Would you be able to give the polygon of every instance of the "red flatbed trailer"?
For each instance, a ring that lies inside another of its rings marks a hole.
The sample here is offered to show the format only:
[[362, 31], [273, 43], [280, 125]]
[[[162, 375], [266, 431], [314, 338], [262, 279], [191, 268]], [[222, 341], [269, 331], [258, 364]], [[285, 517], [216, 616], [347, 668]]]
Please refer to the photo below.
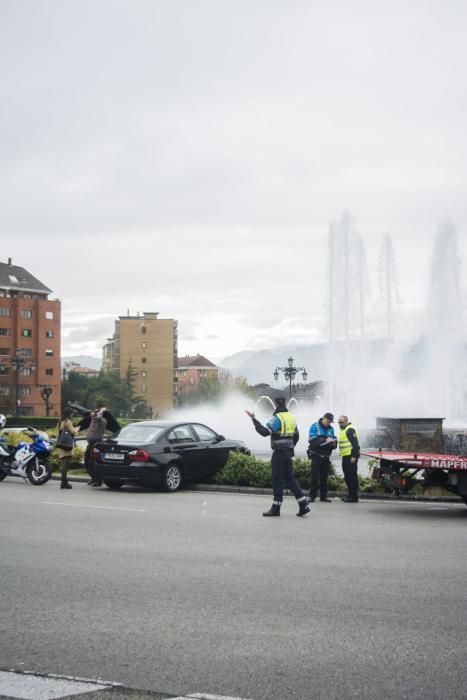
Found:
[[394, 489], [395, 493], [408, 492], [416, 483], [415, 475], [422, 470], [425, 485], [440, 486], [458, 495], [467, 504], [467, 457], [445, 454], [402, 452], [396, 452], [379, 449], [381, 450], [361, 450], [361, 454], [379, 461], [379, 466], [373, 469], [372, 477], [381, 482], [389, 489]]

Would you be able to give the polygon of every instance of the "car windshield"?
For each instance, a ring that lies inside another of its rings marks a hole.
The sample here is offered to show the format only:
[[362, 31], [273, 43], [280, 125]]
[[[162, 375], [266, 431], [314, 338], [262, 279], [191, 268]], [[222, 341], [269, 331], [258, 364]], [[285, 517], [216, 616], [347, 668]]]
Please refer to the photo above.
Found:
[[125, 443], [129, 442], [134, 443], [150, 443], [155, 441], [159, 437], [163, 430], [163, 428], [159, 426], [139, 424], [135, 423], [122, 428], [116, 439], [118, 443]]

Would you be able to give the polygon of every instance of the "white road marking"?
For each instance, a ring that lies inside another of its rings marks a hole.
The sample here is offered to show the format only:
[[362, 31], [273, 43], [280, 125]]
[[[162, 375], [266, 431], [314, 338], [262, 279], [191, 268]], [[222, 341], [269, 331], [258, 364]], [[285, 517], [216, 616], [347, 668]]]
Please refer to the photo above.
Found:
[[92, 505], [75, 503], [61, 502], [57, 502], [45, 501], [42, 503], [50, 505], [61, 505], [71, 507], [91, 508], [96, 509], [118, 510], [123, 511], [146, 512], [146, 509], [108, 506]]
[[179, 696], [170, 700], [249, 700], [238, 696], [230, 696], [216, 695], [201, 693], [194, 693], [184, 696]]
[[52, 700], [100, 690], [105, 690], [111, 686], [100, 683], [76, 681], [62, 678], [44, 677], [31, 674], [8, 672], [4, 672], [0, 671], [0, 694], [6, 696], [23, 700]]
[[[91, 679], [79, 677], [55, 675], [56, 674], [39, 675], [33, 672], [13, 670], [9, 671], [0, 671], [0, 697], [6, 696], [20, 700], [56, 700], [87, 693], [96, 693], [96, 697], [100, 697], [100, 690], [103, 698], [106, 694], [105, 691], [113, 687], [122, 687], [120, 683], [113, 682], [100, 679]], [[171, 700], [248, 700], [237, 696], [228, 696], [196, 692], [181, 696], [171, 698]]]

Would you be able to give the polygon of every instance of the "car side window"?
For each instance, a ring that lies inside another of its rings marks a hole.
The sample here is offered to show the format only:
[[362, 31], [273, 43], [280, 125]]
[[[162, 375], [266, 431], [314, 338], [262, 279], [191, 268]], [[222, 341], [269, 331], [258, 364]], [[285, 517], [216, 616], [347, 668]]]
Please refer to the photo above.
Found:
[[195, 442], [194, 437], [189, 427], [187, 426], [178, 426], [178, 427], [170, 431], [167, 436], [168, 441], [172, 444], [176, 444], [190, 442]]
[[205, 426], [197, 424], [194, 424], [193, 427], [197, 434], [199, 438], [200, 442], [214, 442], [217, 437], [216, 433]]

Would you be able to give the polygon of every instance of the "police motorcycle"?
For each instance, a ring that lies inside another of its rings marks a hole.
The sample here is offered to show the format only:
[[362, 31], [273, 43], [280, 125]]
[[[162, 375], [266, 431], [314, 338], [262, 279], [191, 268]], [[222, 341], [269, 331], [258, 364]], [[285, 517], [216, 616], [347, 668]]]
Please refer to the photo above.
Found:
[[[30, 427], [22, 431], [33, 439], [32, 443], [22, 441], [14, 446], [8, 446], [5, 438], [0, 436], [0, 481], [9, 476], [17, 476], [28, 480], [31, 484], [39, 486], [44, 484], [50, 479], [52, 472], [52, 466], [47, 462], [53, 448], [48, 439], [36, 432], [34, 428]], [[4, 416], [0, 414], [0, 429], [4, 427], [6, 421]]]

